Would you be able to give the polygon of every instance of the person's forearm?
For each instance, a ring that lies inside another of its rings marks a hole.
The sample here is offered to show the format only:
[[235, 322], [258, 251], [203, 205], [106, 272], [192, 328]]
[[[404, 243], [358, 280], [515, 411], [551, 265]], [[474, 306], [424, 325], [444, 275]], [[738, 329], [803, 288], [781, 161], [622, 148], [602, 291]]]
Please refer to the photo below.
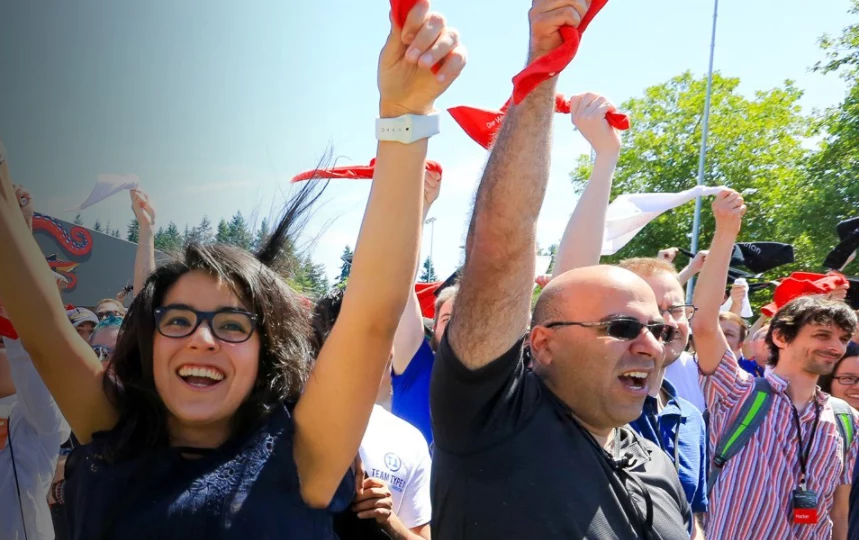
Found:
[[833, 523], [832, 534], [832, 540], [847, 540], [848, 536], [849, 521], [848, 521], [847, 517], [830, 516]]
[[732, 303], [729, 311], [739, 316], [742, 316], [742, 298], [738, 300], [732, 298]]
[[154, 272], [156, 267], [155, 260], [154, 233], [150, 227], [146, 226], [141, 226], [139, 230], [138, 241], [134, 270], [133, 291], [134, 296], [140, 294], [147, 279]]
[[573, 269], [599, 264], [603, 241], [606, 217], [613, 177], [619, 154], [611, 155], [597, 155], [593, 170], [587, 185], [578, 201], [561, 240], [557, 253], [553, 277]]
[[695, 276], [696, 272], [694, 268], [690, 264], [685, 267], [680, 271], [678, 275], [678, 279], [681, 285], [682, 286], [686, 286], [685, 285], [691, 278]]
[[414, 533], [405, 526], [396, 515], [392, 514], [388, 520], [382, 527], [386, 533], [390, 536], [392, 540], [424, 540], [423, 536]]
[[727, 347], [721, 347], [725, 339], [719, 325], [719, 315], [727, 282], [728, 271], [734, 243], [738, 232], [722, 229], [717, 226], [711, 247], [695, 288], [693, 302], [698, 308], [698, 312], [692, 321], [692, 329], [698, 351], [699, 369], [708, 375], [716, 370]]

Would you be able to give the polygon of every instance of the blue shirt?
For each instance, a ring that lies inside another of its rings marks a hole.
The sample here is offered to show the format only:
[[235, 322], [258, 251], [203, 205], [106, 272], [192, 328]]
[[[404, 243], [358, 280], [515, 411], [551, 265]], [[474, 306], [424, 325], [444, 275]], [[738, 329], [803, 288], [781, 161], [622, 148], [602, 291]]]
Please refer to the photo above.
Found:
[[424, 339], [403, 374], [392, 373], [392, 394], [391, 412], [419, 429], [426, 440], [428, 445], [432, 446], [433, 439], [429, 400], [430, 382], [435, 356], [428, 342]]
[[755, 377], [763, 377], [765, 370], [753, 359], [747, 359], [741, 356], [738, 358], [738, 363], [741, 368]]
[[[656, 444], [668, 454], [677, 469], [679, 478], [693, 513], [702, 513], [707, 511], [708, 502], [706, 481], [708, 472], [705, 427], [703, 416], [694, 405], [678, 396], [674, 387], [668, 380], [663, 380], [662, 388], [669, 397], [667, 405], [657, 414], [657, 399], [649, 395], [645, 400], [642, 415], [629, 425], [640, 435]], [[675, 454], [679, 462], [679, 466], [675, 460]]]

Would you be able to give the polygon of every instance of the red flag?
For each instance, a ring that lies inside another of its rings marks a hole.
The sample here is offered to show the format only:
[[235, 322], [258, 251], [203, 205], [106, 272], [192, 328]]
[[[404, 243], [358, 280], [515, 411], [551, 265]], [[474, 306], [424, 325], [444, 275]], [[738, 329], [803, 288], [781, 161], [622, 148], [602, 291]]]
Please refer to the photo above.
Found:
[[415, 284], [415, 290], [419, 303], [423, 318], [433, 319], [435, 315], [435, 303], [437, 299], [435, 292], [444, 282], [435, 282], [433, 283], [419, 283]]
[[[490, 148], [502, 123], [510, 102], [509, 100], [500, 110], [487, 110], [464, 106], [450, 108], [448, 111], [454, 119], [472, 139], [486, 149]], [[615, 111], [606, 112], [606, 119], [611, 126], [622, 131], [630, 129], [630, 122], [627, 115]], [[570, 114], [571, 110], [570, 100], [562, 94], [555, 94], [555, 113]]]
[[606, 4], [609, 0], [593, 0], [588, 11], [577, 28], [570, 26], [565, 26], [560, 29], [563, 42], [558, 48], [535, 61], [514, 77], [514, 101], [517, 105], [532, 91], [543, 82], [563, 71], [576, 55], [582, 35], [592, 20]]
[[[291, 181], [293, 183], [306, 180], [315, 179], [373, 179], [376, 159], [372, 159], [369, 165], [363, 166], [345, 166], [307, 171], [295, 176]], [[431, 160], [426, 160], [426, 171], [442, 174], [442, 168], [440, 164]]]

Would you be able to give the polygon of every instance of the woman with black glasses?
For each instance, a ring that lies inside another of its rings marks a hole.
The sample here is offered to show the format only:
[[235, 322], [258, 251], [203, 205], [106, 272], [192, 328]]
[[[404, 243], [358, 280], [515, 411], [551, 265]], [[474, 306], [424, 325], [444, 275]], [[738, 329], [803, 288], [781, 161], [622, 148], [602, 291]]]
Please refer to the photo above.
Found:
[[821, 390], [845, 401], [855, 409], [859, 410], [859, 346], [855, 343], [849, 342], [845, 355], [837, 362], [831, 375], [822, 376], [819, 383]]
[[[69, 323], [48, 269], [17, 208], [6, 163], [0, 169], [0, 297], [42, 377], [81, 442], [67, 462], [65, 499], [73, 538], [183, 538], [332, 538], [331, 513], [346, 509], [354, 494], [350, 470], [370, 415], [417, 264], [428, 131], [410, 140], [394, 141], [384, 132], [379, 133], [375, 176], [339, 320], [318, 356], [311, 357], [309, 311], [300, 296], [271, 268], [321, 192], [310, 183], [290, 203], [283, 219], [257, 255], [230, 246], [190, 246], [181, 259], [160, 267], [149, 277], [127, 314], [112, 362], [116, 383]], [[456, 34], [423, 4], [411, 12], [403, 28], [393, 28], [379, 59], [380, 117], [428, 116], [435, 100], [458, 76], [466, 60]], [[406, 59], [407, 47], [429, 55], [429, 62]]]

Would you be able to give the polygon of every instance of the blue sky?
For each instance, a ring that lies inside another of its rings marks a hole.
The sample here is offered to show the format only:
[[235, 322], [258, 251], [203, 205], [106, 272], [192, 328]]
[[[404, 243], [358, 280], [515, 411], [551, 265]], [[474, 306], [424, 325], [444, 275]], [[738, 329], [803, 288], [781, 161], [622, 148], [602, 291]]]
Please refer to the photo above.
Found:
[[[289, 191], [288, 178], [314, 166], [329, 143], [343, 163], [367, 163], [374, 153], [373, 122], [377, 112], [376, 59], [388, 30], [386, 0], [310, 2], [201, 0], [144, 2], [88, 0], [79, 2], [9, 2], [0, 21], [0, 50], [5, 51], [0, 86], [0, 134], [5, 142], [15, 180], [33, 190], [40, 211], [71, 221], [75, 214], [65, 210], [85, 200], [98, 173], [137, 174], [158, 210], [158, 223], [197, 224], [205, 213], [214, 221], [240, 210], [248, 217], [275, 213]], [[578, 57], [561, 77], [558, 91], [568, 94], [594, 90], [619, 103], [688, 69], [699, 75], [706, 72], [713, 0], [612, 0], [587, 31]], [[808, 110], [838, 104], [846, 90], [839, 78], [809, 73], [808, 68], [823, 57], [816, 40], [847, 25], [849, 0], [814, 2], [795, 0], [721, 0], [715, 67], [725, 75], [741, 77], [743, 94], [771, 88], [791, 78], [806, 92], [801, 104]], [[527, 45], [527, 0], [438, 0], [433, 4], [460, 30], [471, 60], [464, 74], [437, 104], [440, 109], [456, 105], [499, 107], [511, 92], [511, 77], [523, 67]], [[455, 270], [473, 196], [486, 153], [445, 116], [441, 134], [430, 144], [430, 156], [445, 166], [442, 193], [430, 215], [436, 217], [434, 256], [439, 275]], [[354, 245], [369, 188], [368, 182], [332, 181], [326, 200], [309, 227], [310, 236], [319, 236], [312, 255], [333, 275], [337, 272], [344, 245]], [[576, 201], [567, 178], [577, 156], [590, 150], [564, 116], [556, 117], [551, 181], [539, 226], [539, 240], [544, 247], [558, 240]], [[83, 216], [87, 226], [99, 219], [123, 230], [132, 216], [126, 194], [85, 210]], [[429, 230], [424, 239], [423, 258], [430, 252]]]

